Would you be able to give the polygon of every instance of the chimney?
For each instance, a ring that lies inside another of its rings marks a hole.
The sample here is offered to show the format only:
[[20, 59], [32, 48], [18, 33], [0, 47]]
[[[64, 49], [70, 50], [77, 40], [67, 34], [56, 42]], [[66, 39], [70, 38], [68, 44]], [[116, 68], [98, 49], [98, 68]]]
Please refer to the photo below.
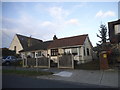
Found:
[[57, 35], [54, 35], [53, 40], [59, 39], [55, 36]]
[[32, 46], [31, 45], [31, 37], [32, 36], [28, 37], [28, 47]]

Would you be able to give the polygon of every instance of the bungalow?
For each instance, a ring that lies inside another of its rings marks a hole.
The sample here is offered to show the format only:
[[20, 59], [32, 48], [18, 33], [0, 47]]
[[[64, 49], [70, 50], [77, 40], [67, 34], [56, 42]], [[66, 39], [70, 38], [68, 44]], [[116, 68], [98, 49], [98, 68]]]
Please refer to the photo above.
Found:
[[74, 60], [77, 60], [79, 64], [80, 63], [84, 63], [92, 60], [92, 45], [89, 39], [88, 34], [84, 34], [86, 35], [82, 35], [70, 37], [58, 39], [55, 39], [48, 47], [48, 53], [51, 57], [51, 58], [54, 62], [58, 63], [58, 59], [57, 55], [68, 54], [74, 54]]
[[32, 46], [20, 51], [21, 54], [23, 58], [29, 56], [33, 58], [41, 57], [43, 56], [48, 57], [56, 63], [58, 63], [58, 55], [69, 54], [73, 54], [74, 56], [74, 60], [77, 60], [79, 65], [79, 63], [84, 63], [92, 60], [92, 45], [89, 39], [89, 38], [88, 34], [84, 34], [86, 35], [81, 35], [77, 36], [69, 37], [59, 39], [58, 40], [56, 36], [53, 37], [53, 40], [40, 43], [37, 44]]

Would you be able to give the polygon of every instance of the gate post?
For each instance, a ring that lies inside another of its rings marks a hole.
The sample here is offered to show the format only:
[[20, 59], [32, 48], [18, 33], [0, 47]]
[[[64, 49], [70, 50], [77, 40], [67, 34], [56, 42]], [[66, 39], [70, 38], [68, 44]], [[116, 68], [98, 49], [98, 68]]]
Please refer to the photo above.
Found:
[[36, 67], [38, 67], [38, 58], [36, 56]]
[[58, 59], [58, 69], [59, 67], [59, 56], [57, 57]]
[[100, 69], [105, 70], [105, 69], [109, 69], [108, 62], [107, 53], [108, 52], [104, 51], [100, 53]]
[[50, 56], [48, 56], [48, 65], [49, 63], [48, 68], [50, 68]]
[[26, 60], [26, 68], [28, 66], [27, 63], [27, 57]]
[[71, 56], [72, 56], [72, 69], [74, 69], [74, 59], [73, 58], [74, 58], [72, 54]]
[[25, 61], [24, 57], [22, 61], [23, 61], [23, 68], [25, 66], [24, 61]]

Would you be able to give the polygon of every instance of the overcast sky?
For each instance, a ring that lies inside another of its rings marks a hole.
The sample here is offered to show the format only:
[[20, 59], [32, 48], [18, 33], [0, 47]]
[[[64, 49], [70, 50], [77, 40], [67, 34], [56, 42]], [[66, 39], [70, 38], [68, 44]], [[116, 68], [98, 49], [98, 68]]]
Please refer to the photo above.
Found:
[[100, 40], [96, 35], [96, 33], [99, 33], [99, 27], [101, 23], [108, 25], [108, 22], [118, 20], [118, 2], [55, 2], [57, 3], [51, 2], [2, 2], [2, 47], [9, 47], [11, 42], [13, 38], [16, 33], [23, 35], [30, 36], [31, 34], [33, 38], [37, 38], [43, 40], [43, 41], [52, 40], [53, 36], [56, 34], [57, 37], [60, 38], [73, 36], [85, 34], [89, 34], [89, 37], [91, 41], [93, 46], [95, 46], [98, 41]]

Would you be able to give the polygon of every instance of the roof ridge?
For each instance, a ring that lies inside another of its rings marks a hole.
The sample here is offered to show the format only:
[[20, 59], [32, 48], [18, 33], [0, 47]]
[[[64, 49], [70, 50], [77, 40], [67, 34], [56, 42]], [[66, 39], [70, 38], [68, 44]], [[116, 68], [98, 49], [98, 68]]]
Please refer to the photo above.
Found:
[[[17, 34], [15, 35], [24, 37], [29, 38], [28, 36], [20, 35], [22, 34]], [[43, 40], [39, 39], [31, 37], [31, 39], [33, 39], [41, 41]]]
[[83, 34], [81, 35], [73, 36], [61, 38], [55, 39], [58, 40], [70, 38], [82, 36], [88, 36], [88, 34]]

